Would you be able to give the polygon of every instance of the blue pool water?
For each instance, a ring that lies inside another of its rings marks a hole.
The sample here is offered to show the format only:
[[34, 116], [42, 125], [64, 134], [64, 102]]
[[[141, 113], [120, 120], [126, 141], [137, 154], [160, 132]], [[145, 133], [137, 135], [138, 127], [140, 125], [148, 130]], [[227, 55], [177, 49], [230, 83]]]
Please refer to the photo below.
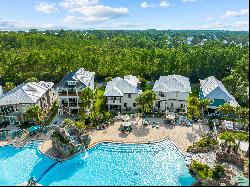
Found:
[[[191, 185], [194, 181], [193, 177], [188, 173], [188, 169], [185, 164], [185, 160], [183, 156], [178, 150], [169, 140], [153, 144], [124, 144], [102, 143], [97, 145], [85, 153], [79, 154], [71, 159], [61, 163], [58, 163], [47, 172], [41, 179], [39, 183], [43, 185], [48, 185], [52, 186], [57, 185], [65, 186], [70, 185], [88, 185], [92, 186], [97, 185], [101, 185], [105, 186], [110, 185], [114, 186], [129, 185], [148, 185], [152, 186], [163, 185], [171, 185], [184, 186]], [[24, 148], [20, 150], [16, 150], [10, 147], [0, 148], [0, 155], [2, 155], [5, 151], [8, 155], [8, 152], [19, 151], [19, 158], [16, 158], [17, 153], [11, 157], [4, 158], [0, 157], [0, 173], [2, 173], [2, 169], [5, 165], [6, 180], [0, 175], [0, 185], [16, 184], [23, 182], [32, 176], [38, 179], [46, 169], [50, 167], [55, 162], [39, 154], [36, 150], [28, 148]], [[8, 181], [9, 176], [7, 175], [10, 171], [12, 180]], [[30, 158], [23, 158], [28, 154]], [[28, 167], [23, 167], [23, 165], [28, 165]], [[11, 162], [16, 162], [16, 164]]]
[[16, 185], [22, 183], [26, 181], [31, 177], [29, 176], [33, 176], [38, 179], [40, 176], [54, 161], [53, 161], [45, 156], [41, 155], [37, 150], [38, 142], [30, 143], [27, 147], [19, 149], [16, 148], [16, 149], [11, 146], [0, 147], [0, 184], [1, 186], [12, 185]]

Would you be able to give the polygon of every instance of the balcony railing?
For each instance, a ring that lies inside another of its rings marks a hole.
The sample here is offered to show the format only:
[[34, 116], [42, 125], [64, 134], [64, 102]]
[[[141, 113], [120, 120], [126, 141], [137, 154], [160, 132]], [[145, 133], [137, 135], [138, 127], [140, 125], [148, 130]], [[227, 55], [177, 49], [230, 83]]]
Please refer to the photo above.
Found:
[[114, 105], [121, 105], [121, 100], [109, 100], [108, 99], [107, 104]]
[[70, 93], [64, 92], [59, 92], [58, 95], [61, 96], [77, 96], [76, 92], [68, 92]]

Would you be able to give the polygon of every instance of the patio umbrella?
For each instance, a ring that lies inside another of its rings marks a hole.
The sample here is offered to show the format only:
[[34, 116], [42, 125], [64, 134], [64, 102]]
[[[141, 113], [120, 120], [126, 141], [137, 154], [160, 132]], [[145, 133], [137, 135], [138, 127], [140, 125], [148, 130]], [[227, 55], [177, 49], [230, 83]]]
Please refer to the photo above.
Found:
[[166, 118], [172, 120], [176, 119], [175, 118], [175, 116], [171, 115], [166, 115]]
[[131, 125], [131, 123], [129, 122], [126, 122], [122, 123], [122, 126], [125, 127], [130, 127]]
[[41, 127], [39, 126], [33, 126], [29, 128], [29, 133], [33, 132], [39, 129]]
[[126, 121], [130, 120], [130, 116], [129, 115], [125, 115], [123, 118], [124, 121]]

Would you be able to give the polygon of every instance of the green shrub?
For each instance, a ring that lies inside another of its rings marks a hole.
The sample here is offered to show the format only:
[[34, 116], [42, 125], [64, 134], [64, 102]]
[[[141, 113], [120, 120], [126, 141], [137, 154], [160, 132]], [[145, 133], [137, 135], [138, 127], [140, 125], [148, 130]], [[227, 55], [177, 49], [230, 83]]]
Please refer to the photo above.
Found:
[[83, 121], [75, 121], [75, 126], [80, 129], [84, 129], [85, 131], [86, 127], [86, 126]]
[[66, 144], [70, 142], [62, 136], [59, 132], [54, 131], [51, 135], [51, 137], [54, 137], [60, 140], [60, 142], [63, 142], [61, 143]]
[[206, 147], [218, 145], [218, 141], [215, 140], [207, 137], [204, 138], [199, 141], [195, 143], [195, 146], [197, 146], [201, 148], [205, 148]]
[[221, 175], [225, 174], [225, 170], [223, 166], [221, 165], [216, 165], [212, 170], [212, 179], [217, 180], [219, 180]]
[[197, 177], [202, 179], [203, 180], [208, 179], [219, 180], [221, 177], [225, 172], [225, 170], [223, 166], [221, 165], [217, 165], [212, 168], [211, 168], [207, 165], [199, 162], [197, 161], [192, 161], [191, 165], [191, 169], [195, 172], [196, 176]]
[[197, 176], [198, 176], [202, 179], [205, 180], [203, 179], [210, 178], [212, 175], [211, 171], [209, 167], [210, 166], [208, 166], [205, 164], [203, 164], [197, 161], [192, 161], [191, 166], [191, 167]]

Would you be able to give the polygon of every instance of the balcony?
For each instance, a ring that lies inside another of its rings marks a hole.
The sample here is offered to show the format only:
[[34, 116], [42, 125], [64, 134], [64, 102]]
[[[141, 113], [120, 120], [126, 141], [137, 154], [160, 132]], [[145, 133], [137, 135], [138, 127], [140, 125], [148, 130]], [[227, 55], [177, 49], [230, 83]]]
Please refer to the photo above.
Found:
[[77, 103], [69, 103], [69, 107], [77, 107]]
[[107, 104], [110, 105], [121, 105], [121, 100], [107, 100]]
[[169, 98], [165, 96], [161, 96], [157, 95], [157, 100], [168, 100]]
[[60, 92], [58, 93], [59, 97], [62, 96], [73, 96], [77, 97], [77, 96], [76, 92], [68, 92], [68, 95], [67, 92]]

